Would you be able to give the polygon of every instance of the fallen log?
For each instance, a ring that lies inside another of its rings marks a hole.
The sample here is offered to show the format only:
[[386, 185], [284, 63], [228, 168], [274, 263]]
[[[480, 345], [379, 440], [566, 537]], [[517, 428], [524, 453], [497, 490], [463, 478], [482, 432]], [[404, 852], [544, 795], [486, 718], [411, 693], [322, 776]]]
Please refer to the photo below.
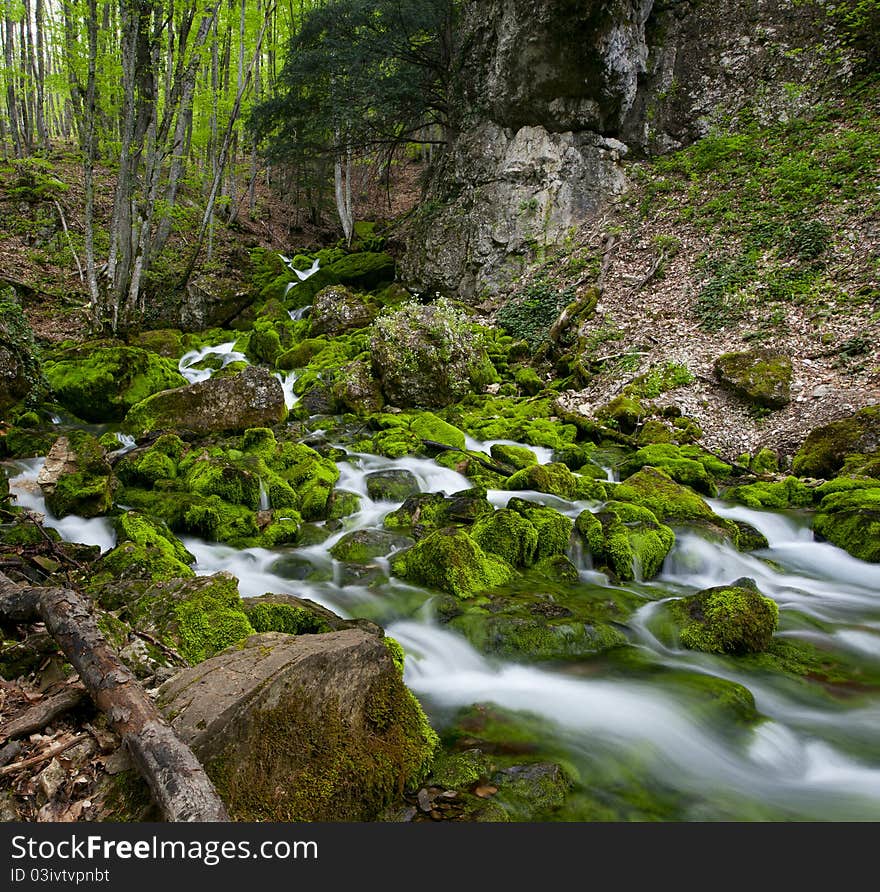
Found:
[[166, 820], [173, 822], [209, 822], [229, 820], [225, 807], [203, 768], [189, 748], [177, 737], [133, 675], [120, 660], [101, 633], [90, 607], [80, 595], [69, 589], [19, 586], [0, 573], [0, 617], [10, 622], [31, 622], [41, 620], [79, 675], [97, 707], [106, 714], [114, 731], [121, 737], [134, 763], [147, 783]]

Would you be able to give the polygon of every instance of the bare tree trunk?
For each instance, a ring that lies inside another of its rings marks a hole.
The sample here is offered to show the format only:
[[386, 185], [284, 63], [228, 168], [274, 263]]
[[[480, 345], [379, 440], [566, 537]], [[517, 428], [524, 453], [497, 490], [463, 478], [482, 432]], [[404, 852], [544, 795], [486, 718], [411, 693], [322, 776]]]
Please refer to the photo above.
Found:
[[[354, 225], [351, 202], [351, 154], [349, 149], [337, 148], [337, 153], [334, 160], [335, 199], [338, 213], [347, 245], [351, 245], [354, 232]], [[339, 131], [337, 130], [336, 137], [338, 146], [340, 136]]]
[[7, 111], [13, 144], [13, 149], [17, 158], [24, 158], [21, 129], [19, 118], [15, 82], [15, 67], [14, 23], [12, 19], [12, 0], [5, 0], [4, 27], [4, 56], [7, 76], [6, 93]]
[[84, 214], [86, 275], [93, 317], [97, 321], [101, 314], [100, 294], [97, 279], [94, 240], [94, 174], [96, 146], [96, 77], [98, 42], [98, 29], [96, 0], [88, 0], [87, 32], [88, 48], [88, 70], [84, 109], [84, 118], [79, 127], [81, 137], [84, 160], [85, 204]]
[[84, 599], [73, 590], [46, 588], [26, 588], [17, 586], [0, 574], [0, 615], [11, 622], [30, 622], [41, 620], [75, 669], [98, 708], [106, 714], [114, 731], [119, 734], [167, 820], [175, 822], [212, 822], [229, 820], [225, 807], [206, 773], [192, 752], [176, 735], [131, 673], [121, 662], [100, 631], [94, 616]]

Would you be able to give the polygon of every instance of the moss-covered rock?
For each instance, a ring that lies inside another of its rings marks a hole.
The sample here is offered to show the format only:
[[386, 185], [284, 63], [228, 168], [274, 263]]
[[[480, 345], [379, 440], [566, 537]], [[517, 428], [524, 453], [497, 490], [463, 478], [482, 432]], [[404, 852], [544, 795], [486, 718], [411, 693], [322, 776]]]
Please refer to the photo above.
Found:
[[123, 423], [125, 429], [137, 437], [158, 430], [189, 431], [201, 435], [275, 425], [284, 420], [287, 415], [283, 391], [280, 382], [264, 369], [249, 367], [239, 374], [226, 378], [217, 377], [173, 390], [164, 390], [139, 402], [128, 411]]
[[341, 367], [336, 374], [330, 391], [333, 404], [338, 411], [349, 412], [359, 415], [369, 415], [382, 410], [384, 403], [384, 399], [379, 382], [373, 376], [370, 363], [364, 359], [358, 359]]
[[477, 520], [471, 531], [472, 538], [483, 551], [501, 557], [509, 564], [515, 567], [530, 567], [534, 561], [539, 538], [537, 530], [530, 521], [517, 512], [506, 509], [501, 509], [490, 516]]
[[789, 476], [780, 481], [774, 482], [759, 481], [755, 483], [732, 488], [726, 493], [726, 497], [731, 498], [755, 509], [783, 509], [791, 507], [809, 507], [813, 504], [814, 491], [795, 476]]
[[507, 509], [516, 512], [529, 521], [537, 531], [538, 539], [534, 554], [534, 561], [539, 562], [552, 557], [565, 554], [570, 544], [574, 525], [572, 520], [553, 508], [539, 505], [524, 499], [513, 498], [508, 501]]
[[596, 417], [603, 422], [610, 423], [624, 434], [633, 434], [647, 413], [646, 409], [638, 399], [621, 394], [596, 411]]
[[381, 382], [388, 403], [401, 407], [433, 408], [447, 406], [462, 398], [475, 386], [490, 383], [493, 371], [484, 348], [469, 326], [466, 317], [442, 300], [430, 305], [411, 303], [390, 314], [379, 317], [374, 324], [370, 348], [374, 372]]
[[324, 335], [332, 337], [365, 327], [371, 324], [376, 314], [375, 310], [370, 307], [362, 297], [353, 293], [345, 286], [329, 286], [318, 293], [314, 299], [310, 316], [310, 332], [313, 337]]
[[813, 525], [814, 532], [861, 560], [880, 564], [880, 480], [864, 481], [865, 485], [860, 488], [831, 492], [824, 496], [817, 510]]
[[384, 525], [387, 529], [411, 531], [415, 538], [422, 538], [429, 533], [444, 527], [458, 525], [466, 527], [494, 513], [494, 507], [487, 501], [485, 490], [477, 488], [446, 497], [443, 493], [422, 493], [408, 497], [400, 508], [386, 515]]
[[84, 420], [93, 422], [119, 420], [136, 404], [161, 391], [186, 385], [186, 380], [180, 375], [175, 362], [138, 347], [87, 344], [55, 354], [52, 360], [44, 363], [44, 371], [55, 396], [59, 403]]
[[[497, 462], [517, 470], [522, 470], [538, 464], [538, 459], [533, 451], [525, 447], [498, 443], [491, 446], [490, 453], [492, 458]], [[565, 464], [570, 467], [567, 462]]]
[[361, 291], [372, 291], [394, 280], [396, 266], [393, 258], [386, 253], [366, 251], [344, 255], [327, 266], [327, 272], [339, 283]]
[[790, 402], [790, 390], [792, 379], [792, 366], [790, 356], [765, 348], [737, 353], [728, 353], [721, 356], [715, 361], [714, 367], [715, 375], [722, 385], [750, 404], [771, 409], [780, 409]]
[[731, 466], [694, 446], [679, 446], [671, 444], [654, 444], [640, 449], [624, 461], [620, 469], [621, 474], [624, 478], [647, 466], [660, 468], [676, 481], [710, 497], [717, 495], [717, 489], [714, 478], [728, 476], [732, 470]]
[[371, 821], [404, 790], [418, 785], [429, 772], [438, 740], [419, 705], [404, 684], [398, 666], [381, 638], [357, 628], [320, 635], [262, 634], [196, 668], [180, 674], [160, 690], [159, 702], [179, 736], [191, 746], [211, 777], [234, 819], [249, 821]]
[[111, 605], [118, 609], [120, 618], [139, 630], [149, 633], [179, 653], [191, 664], [198, 663], [253, 634], [254, 630], [247, 617], [237, 587], [237, 580], [227, 572], [211, 576], [157, 582], [139, 593], [135, 590], [123, 605]]
[[576, 527], [590, 551], [595, 567], [610, 572], [617, 580], [650, 579], [659, 574], [665, 559], [675, 542], [675, 536], [671, 529], [658, 521], [655, 515], [645, 507], [629, 503], [610, 501], [599, 512], [593, 513], [585, 511], [577, 518]]
[[330, 553], [336, 560], [357, 563], [368, 563], [379, 557], [383, 557], [391, 552], [411, 546], [414, 542], [405, 536], [380, 530], [358, 530], [346, 534], [330, 549]]
[[391, 564], [393, 573], [414, 583], [424, 585], [466, 599], [512, 580], [516, 574], [508, 563], [494, 555], [488, 554], [465, 532], [457, 529], [447, 528], [432, 533], [404, 552], [394, 557]]
[[422, 412], [411, 419], [410, 431], [422, 441], [430, 441], [461, 449], [465, 448], [466, 442], [464, 433], [457, 428], [430, 412]]
[[866, 407], [848, 417], [820, 427], [811, 432], [793, 459], [792, 469], [794, 474], [802, 477], [831, 478], [842, 469], [849, 454], [874, 455], [880, 450], [880, 405]]
[[563, 463], [550, 463], [543, 465], [532, 465], [518, 471], [507, 480], [505, 488], [509, 490], [528, 491], [536, 491], [556, 495], [566, 499], [574, 499], [579, 497], [580, 488], [577, 477]]
[[47, 506], [54, 515], [60, 518], [70, 515], [93, 517], [108, 513], [111, 507], [117, 483], [103, 448], [95, 437], [83, 431], [73, 431], [67, 436], [61, 437], [54, 443], [38, 476], [38, 482], [45, 497]]
[[774, 601], [762, 595], [752, 580], [742, 579], [731, 585], [706, 589], [692, 596], [669, 602], [664, 606], [678, 626], [680, 643], [687, 648], [712, 653], [723, 653], [736, 655], [763, 652], [770, 645], [778, 620], [778, 607]]
[[419, 492], [418, 480], [412, 472], [404, 469], [394, 469], [385, 471], [378, 471], [367, 474], [365, 480], [367, 491], [371, 499], [378, 501], [397, 502], [403, 502], [406, 498]]

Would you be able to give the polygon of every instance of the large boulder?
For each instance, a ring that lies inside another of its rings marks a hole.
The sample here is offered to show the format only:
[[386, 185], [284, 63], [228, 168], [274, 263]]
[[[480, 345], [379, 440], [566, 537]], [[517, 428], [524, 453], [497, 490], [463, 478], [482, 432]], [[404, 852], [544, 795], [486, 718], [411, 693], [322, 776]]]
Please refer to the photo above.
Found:
[[800, 477], [831, 478], [842, 469], [849, 455], [874, 455], [880, 448], [880, 405], [866, 406], [850, 416], [815, 429], [810, 434], [795, 456], [793, 462], [793, 472]]
[[105, 344], [87, 344], [64, 351], [43, 365], [45, 374], [58, 402], [85, 421], [97, 422], [123, 419], [128, 410], [141, 401], [160, 391], [185, 385], [186, 381], [180, 374], [174, 361], [136, 347]]
[[129, 411], [124, 420], [124, 428], [137, 436], [142, 436], [152, 431], [164, 429], [186, 430], [201, 435], [275, 425], [283, 421], [287, 414], [283, 389], [279, 381], [263, 368], [249, 367], [236, 376], [225, 378], [214, 378], [187, 386], [157, 393], [139, 403]]
[[407, 304], [392, 314], [380, 317], [374, 325], [371, 346], [374, 373], [379, 379], [388, 402], [396, 406], [429, 408], [444, 407], [461, 399], [475, 387], [489, 383], [497, 376], [485, 351], [468, 325], [466, 317], [444, 300], [429, 305]]
[[0, 289], [0, 414], [19, 402], [44, 384], [41, 373], [39, 359], [32, 332], [12, 289]]
[[310, 332], [312, 337], [327, 335], [334, 337], [347, 332], [368, 326], [373, 320], [375, 313], [360, 296], [353, 293], [343, 286], [329, 286], [318, 293], [315, 297], [311, 312]]
[[678, 641], [686, 648], [712, 653], [739, 655], [764, 652], [769, 646], [778, 622], [778, 605], [763, 595], [751, 579], [739, 579], [730, 585], [706, 589], [694, 595], [666, 603], [662, 609], [678, 628]]
[[248, 821], [354, 821], [374, 819], [402, 790], [419, 782], [429, 770], [437, 740], [416, 700], [403, 683], [401, 672], [386, 641], [359, 628], [313, 635], [260, 634], [175, 677], [160, 689], [158, 702], [179, 736], [190, 745], [211, 776], [234, 819]]
[[774, 409], [784, 408], [790, 401], [790, 389], [792, 381], [792, 368], [791, 359], [786, 355], [777, 351], [758, 349], [743, 352], [723, 354], [715, 361], [714, 368], [715, 374], [721, 385], [752, 405], [763, 408]]
[[[880, 563], [880, 480], [867, 478], [859, 479], [838, 478], [830, 484], [824, 484], [830, 490], [824, 495], [815, 515], [813, 527], [815, 533], [860, 559], [874, 563]], [[852, 488], [843, 488], [850, 483]]]

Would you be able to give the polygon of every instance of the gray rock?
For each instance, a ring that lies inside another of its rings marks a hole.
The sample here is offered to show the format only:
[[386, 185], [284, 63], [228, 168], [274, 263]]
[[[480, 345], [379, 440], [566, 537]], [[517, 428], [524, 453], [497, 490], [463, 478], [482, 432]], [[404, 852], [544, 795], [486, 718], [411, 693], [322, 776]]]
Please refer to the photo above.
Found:
[[375, 313], [359, 295], [354, 294], [342, 285], [326, 287], [316, 295], [312, 306], [310, 330], [312, 336], [327, 335], [334, 337], [341, 334], [368, 326], [373, 320]]
[[189, 744], [212, 777], [234, 820], [353, 821], [373, 819], [397, 797], [400, 785], [415, 784], [427, 773], [436, 740], [425, 724], [417, 703], [405, 689], [400, 673], [381, 639], [358, 628], [324, 634], [294, 636], [277, 633], [260, 634], [173, 678], [160, 689], [158, 703], [180, 737]]
[[125, 417], [124, 428], [138, 437], [155, 430], [170, 429], [189, 431], [201, 435], [227, 431], [240, 431], [248, 428], [272, 426], [283, 421], [287, 414], [281, 383], [264, 368], [248, 367], [237, 375], [226, 378], [214, 378], [184, 387], [157, 393], [134, 406]]
[[774, 409], [781, 409], [791, 401], [792, 366], [791, 359], [786, 355], [776, 351], [761, 349], [742, 352], [724, 354], [715, 361], [714, 368], [716, 377], [723, 386], [747, 402], [759, 407]]

